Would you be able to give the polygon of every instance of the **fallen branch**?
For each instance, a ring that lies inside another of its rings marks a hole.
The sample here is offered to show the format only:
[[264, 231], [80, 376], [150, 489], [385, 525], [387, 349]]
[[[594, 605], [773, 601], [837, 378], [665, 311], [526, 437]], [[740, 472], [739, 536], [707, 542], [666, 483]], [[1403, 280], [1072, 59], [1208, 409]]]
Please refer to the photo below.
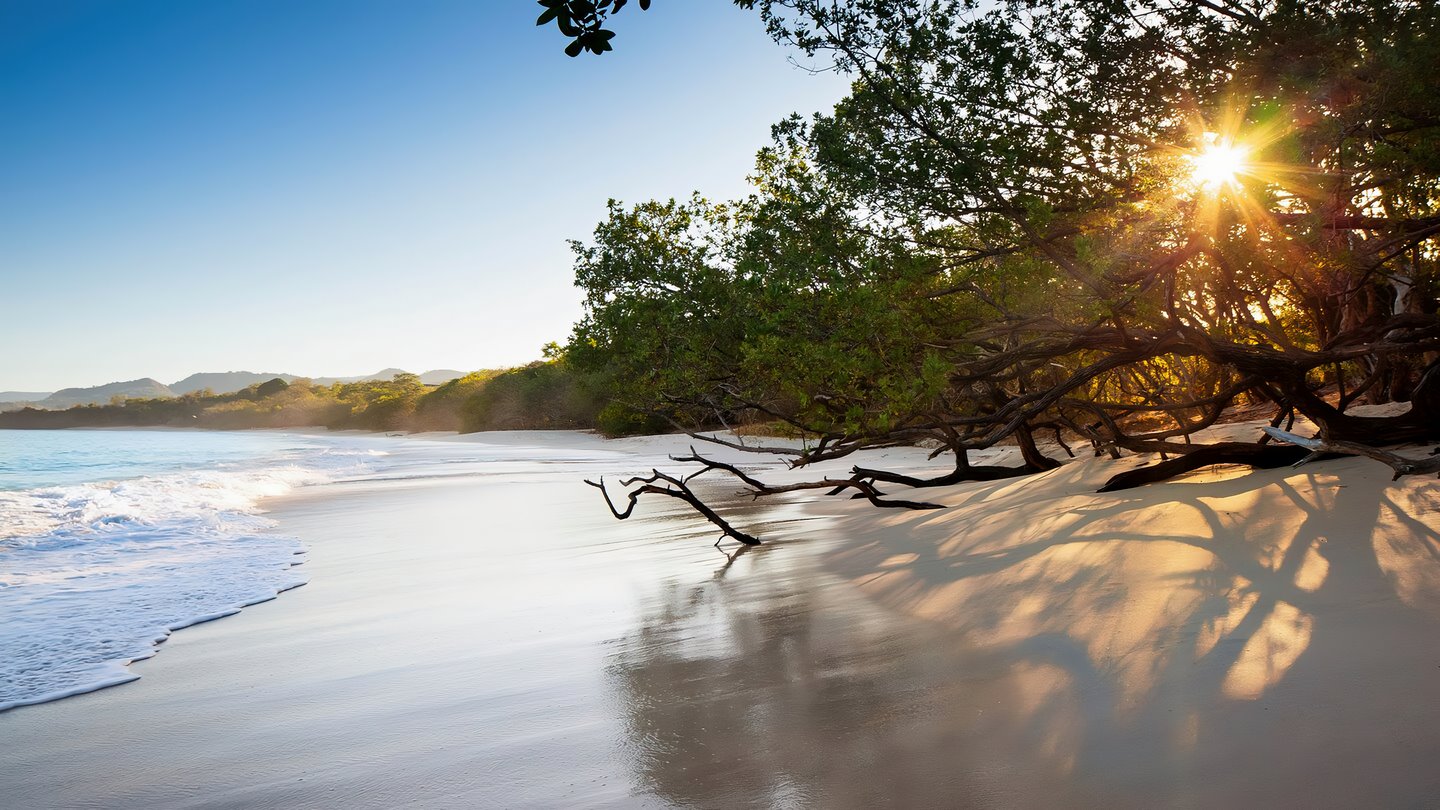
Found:
[[903, 500], [885, 499], [881, 491], [870, 481], [862, 477], [839, 479], [828, 478], [781, 485], [771, 485], [749, 475], [734, 465], [702, 457], [692, 447], [690, 456], [671, 456], [672, 460], [679, 462], [700, 463], [704, 468], [687, 477], [687, 481], [712, 470], [720, 470], [731, 474], [753, 490], [753, 497], [814, 489], [828, 489], [835, 493], [848, 489], [855, 489], [860, 497], [867, 499], [871, 504], [879, 507], [923, 510], [944, 508], [943, 504]]
[[1212, 445], [1199, 446], [1194, 450], [1172, 459], [1138, 469], [1120, 473], [1110, 478], [1097, 492], [1113, 492], [1165, 480], [1188, 471], [1217, 464], [1241, 464], [1260, 469], [1271, 469], [1293, 464], [1306, 458], [1306, 451], [1297, 447], [1285, 447], [1237, 442], [1226, 442]]
[[1296, 462], [1295, 467], [1326, 454], [1360, 455], [1371, 458], [1386, 464], [1394, 470], [1393, 481], [1407, 475], [1440, 473], [1440, 455], [1432, 455], [1428, 458], [1414, 459], [1374, 447], [1354, 442], [1334, 440], [1330, 441], [1317, 438], [1307, 438], [1273, 427], [1264, 427], [1265, 432], [1276, 439], [1309, 451], [1307, 455]]
[[611, 512], [617, 519], [624, 520], [632, 515], [640, 498], [647, 494], [661, 495], [684, 501], [703, 517], [722, 531], [721, 540], [730, 537], [747, 546], [761, 545], [758, 538], [736, 528], [698, 497], [689, 487], [689, 482], [700, 475], [717, 470], [729, 473], [751, 489], [753, 497], [816, 489], [828, 489], [833, 494], [848, 489], [858, 491], [856, 497], [862, 497], [879, 507], [915, 509], [941, 509], [943, 505], [934, 503], [886, 499], [872, 481], [861, 478], [839, 479], [830, 478], [779, 485], [768, 484], [750, 475], [734, 465], [703, 457], [692, 448], [689, 456], [671, 456], [674, 461], [700, 464], [702, 468], [681, 479], [653, 468], [650, 476], [625, 479], [620, 482], [626, 489], [627, 502], [623, 510], [616, 505], [604, 483], [603, 476], [598, 482], [586, 479], [585, 483], [600, 490]]
[[[1014, 466], [988, 465], [970, 465], [966, 463], [957, 463], [956, 469], [946, 474], [929, 478], [921, 478], [888, 471], [857, 466], [852, 468], [852, 474], [859, 478], [914, 488], [940, 487], [969, 482], [992, 481], [1032, 474], [1044, 471], [1028, 465]], [[963, 449], [956, 453], [965, 453]]]
[[[604, 485], [603, 477], [597, 482], [586, 479], [585, 483], [601, 490], [608, 506], [617, 519], [624, 520], [631, 516], [640, 497], [644, 494], [649, 493], [671, 497], [684, 501], [723, 532], [722, 537], [728, 536], [747, 546], [762, 544], [759, 539], [735, 528], [692, 492], [685, 481], [653, 469], [651, 476], [626, 479], [621, 482], [622, 486], [629, 487], [639, 482], [643, 485], [627, 492], [628, 506], [622, 511], [617, 508]], [[660, 486], [656, 482], [664, 482], [666, 486]]]

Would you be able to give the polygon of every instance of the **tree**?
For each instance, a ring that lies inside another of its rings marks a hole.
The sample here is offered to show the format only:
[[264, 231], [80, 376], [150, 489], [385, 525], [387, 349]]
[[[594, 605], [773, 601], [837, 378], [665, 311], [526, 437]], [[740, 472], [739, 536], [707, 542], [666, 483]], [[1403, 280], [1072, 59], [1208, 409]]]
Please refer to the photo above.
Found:
[[[863, 149], [875, 156], [852, 174], [872, 187], [874, 204], [914, 208], [985, 232], [985, 247], [1043, 260], [1094, 314], [1095, 321], [1031, 324], [1045, 313], [1002, 311], [1012, 343], [1103, 352], [1115, 366], [1102, 378], [1122, 399], [1174, 405], [1214, 396], [1241, 383], [1309, 416], [1332, 438], [1385, 442], [1433, 435], [1433, 386], [1423, 389], [1411, 414], [1381, 423], [1346, 416], [1316, 395], [1317, 370], [1335, 366], [1342, 406], [1363, 393], [1408, 395], [1421, 378], [1417, 364], [1435, 345], [1434, 257], [1437, 107], [1434, 94], [1436, 11], [1428, 4], [1328, 4], [1014, 3], [983, 15], [970, 10], [924, 14], [919, 3], [866, 18], [863, 2], [840, 10], [803, 2], [789, 8], [815, 25], [788, 28], [802, 48], [827, 49], [862, 78], [853, 97], [822, 123], [822, 149], [848, 168]], [[1040, 398], [1080, 380], [1026, 380], [1034, 350], [1013, 356], [997, 351], [976, 369], [991, 379], [1005, 374]], [[1228, 155], [1238, 173], [1184, 188], [1193, 171]], [[1153, 443], [1103, 423], [1104, 440], [1137, 449], [1158, 449]], [[1198, 393], [1176, 372], [1184, 361], [1214, 382]], [[1394, 286], [1431, 291], [1396, 305]]]
[[[1273, 465], [1305, 456], [1305, 450], [1256, 444], [1208, 446], [1190, 439], [1238, 401], [1274, 403], [1276, 424], [1304, 414], [1328, 442], [1378, 444], [1440, 438], [1440, 382], [1436, 236], [1440, 234], [1440, 43], [1434, 4], [1391, 0], [1357, 3], [1136, 0], [979, 2], [769, 0], [756, 4], [773, 36], [810, 54], [827, 56], [855, 78], [852, 93], [831, 113], [776, 129], [841, 210], [820, 229], [788, 189], [752, 205], [733, 265], [752, 288], [771, 284], [775, 317], [762, 335], [749, 331], [731, 345], [750, 361], [748, 375], [729, 384], [731, 398], [819, 435], [800, 463], [887, 441], [936, 438], [956, 454], [955, 481], [974, 475], [964, 454], [1005, 441], [1020, 443], [1028, 470], [1054, 466], [1033, 441], [1038, 430], [1087, 438], [1096, 452], [1159, 451], [1184, 457], [1115, 487], [1221, 460]], [[904, 314], [895, 356], [924, 359], [907, 380], [941, 379], [912, 398], [895, 392], [879, 366], [863, 370], [864, 386], [817, 379], [848, 361], [844, 346], [797, 325], [798, 317], [880, 289], [860, 274], [810, 288], [790, 274], [798, 266], [813, 274], [828, 265], [823, 241], [799, 238], [824, 231], [845, 237], [851, 260], [889, 250], [888, 267], [914, 269], [907, 282], [862, 310], [888, 306]], [[837, 400], [854, 393], [860, 413], [886, 413], [885, 419], [826, 420], [806, 402]], [[1356, 401], [1410, 400], [1409, 412], [1378, 418], [1347, 413]], [[793, 379], [807, 380], [804, 398], [783, 404], [774, 395]], [[857, 469], [871, 481], [933, 484]], [[780, 342], [768, 351], [743, 354], [768, 336]], [[778, 236], [785, 250], [764, 252], [765, 235]], [[686, 369], [699, 379], [716, 366]]]
[[892, 433], [913, 409], [932, 406], [946, 384], [932, 346], [959, 321], [950, 301], [935, 299], [936, 277], [927, 259], [903, 250], [893, 236], [876, 236], [854, 222], [850, 201], [808, 166], [793, 145], [781, 145], [760, 154], [752, 197], [726, 205], [714, 205], [696, 196], [688, 202], [645, 203], [628, 209], [612, 201], [609, 218], [596, 228], [593, 244], [575, 243], [577, 284], [586, 290], [585, 311], [566, 352], [578, 366], [608, 376], [613, 390], [630, 408], [661, 413], [674, 424], [694, 429], [748, 416], [781, 421], [807, 434]]

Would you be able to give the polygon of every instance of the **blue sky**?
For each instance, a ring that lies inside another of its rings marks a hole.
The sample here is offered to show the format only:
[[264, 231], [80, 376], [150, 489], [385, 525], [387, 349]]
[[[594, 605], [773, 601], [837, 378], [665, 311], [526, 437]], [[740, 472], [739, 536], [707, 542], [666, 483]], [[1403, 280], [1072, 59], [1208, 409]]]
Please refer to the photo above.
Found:
[[535, 360], [546, 340], [563, 340], [580, 310], [565, 239], [588, 237], [610, 196], [628, 201], [703, 193], [716, 199], [742, 194], [755, 150], [767, 143], [769, 126], [789, 113], [828, 109], [846, 90], [843, 78], [794, 68], [789, 53], [766, 38], [758, 19], [723, 0], [658, 0], [648, 13], [631, 7], [614, 20], [616, 52], [568, 59], [559, 32], [532, 26], [540, 7], [524, 0], [129, 0], [0, 0], [0, 390], [44, 390], [150, 376], [169, 383], [195, 371], [253, 370], [322, 375], [366, 373], [384, 367], [476, 369]]

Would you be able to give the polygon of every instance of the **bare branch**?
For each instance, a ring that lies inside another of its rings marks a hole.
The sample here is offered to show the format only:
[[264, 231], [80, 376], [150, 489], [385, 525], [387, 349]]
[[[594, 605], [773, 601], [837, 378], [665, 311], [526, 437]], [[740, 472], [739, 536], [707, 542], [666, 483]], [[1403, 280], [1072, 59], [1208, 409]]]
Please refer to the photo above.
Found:
[[1295, 465], [1306, 463], [1323, 454], [1359, 455], [1371, 458], [1390, 466], [1394, 470], [1393, 481], [1407, 475], [1440, 473], [1440, 456], [1433, 453], [1429, 458], [1415, 459], [1356, 442], [1307, 438], [1272, 427], [1264, 427], [1265, 432], [1276, 439], [1312, 451]]

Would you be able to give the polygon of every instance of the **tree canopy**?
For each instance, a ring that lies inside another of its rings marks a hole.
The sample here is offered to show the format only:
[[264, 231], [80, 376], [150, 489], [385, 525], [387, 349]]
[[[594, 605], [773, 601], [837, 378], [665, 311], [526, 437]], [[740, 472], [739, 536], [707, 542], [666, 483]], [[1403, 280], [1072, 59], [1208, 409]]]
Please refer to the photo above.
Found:
[[[1036, 447], [1035, 434], [1091, 443], [1094, 452], [1157, 451], [1191, 457], [1171, 471], [1221, 458], [1262, 464], [1295, 459], [1296, 448], [1207, 446], [1190, 438], [1237, 404], [1271, 407], [1277, 424], [1303, 414], [1327, 441], [1380, 444], [1440, 437], [1440, 339], [1436, 239], [1440, 232], [1440, 15], [1432, 2], [1308, 2], [1253, 0], [1011, 0], [994, 4], [959, 0], [764, 0], [753, 4], [774, 38], [853, 76], [852, 92], [830, 112], [781, 122], [757, 165], [753, 196], [734, 202], [612, 204], [592, 243], [577, 246], [577, 283], [587, 291], [586, 312], [569, 347], [581, 362], [607, 367], [631, 402], [690, 426], [760, 416], [816, 439], [798, 463], [900, 441], [934, 438], [956, 455], [956, 479], [983, 474], [969, 467], [966, 452], [1017, 441], [1029, 472], [1056, 464]], [[1351, 414], [1352, 404], [1410, 400], [1408, 412], [1382, 417]]]

